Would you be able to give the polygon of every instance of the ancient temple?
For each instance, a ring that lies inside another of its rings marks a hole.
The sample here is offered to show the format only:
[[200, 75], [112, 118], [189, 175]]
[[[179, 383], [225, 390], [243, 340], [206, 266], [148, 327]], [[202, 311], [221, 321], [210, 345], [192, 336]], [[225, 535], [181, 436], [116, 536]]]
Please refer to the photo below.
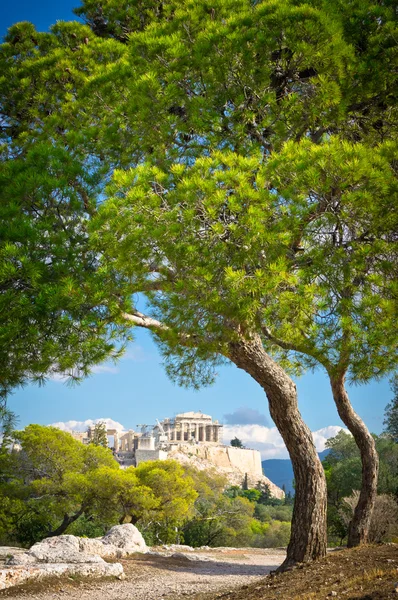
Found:
[[222, 426], [217, 420], [213, 421], [212, 417], [201, 412], [189, 412], [177, 414], [174, 418], [167, 418], [160, 422], [153, 428], [153, 434], [157, 442], [162, 440], [170, 444], [180, 444], [185, 442], [200, 443], [220, 444], [222, 436]]

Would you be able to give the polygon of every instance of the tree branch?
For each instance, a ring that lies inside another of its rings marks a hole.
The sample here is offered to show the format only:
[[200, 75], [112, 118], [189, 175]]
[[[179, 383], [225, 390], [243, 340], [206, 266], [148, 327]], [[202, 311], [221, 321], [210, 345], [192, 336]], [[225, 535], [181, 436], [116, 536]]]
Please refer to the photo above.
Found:
[[264, 336], [270, 341], [274, 343], [283, 349], [306, 354], [316, 359], [320, 363], [324, 366], [327, 371], [331, 368], [331, 364], [329, 360], [318, 352], [316, 348], [309, 349], [308, 347], [304, 348], [297, 345], [289, 343], [279, 339], [272, 334], [268, 327], [261, 325], [261, 330]]
[[140, 327], [160, 331], [169, 331], [170, 329], [167, 325], [142, 313], [138, 312], [132, 313], [122, 313], [123, 318]]

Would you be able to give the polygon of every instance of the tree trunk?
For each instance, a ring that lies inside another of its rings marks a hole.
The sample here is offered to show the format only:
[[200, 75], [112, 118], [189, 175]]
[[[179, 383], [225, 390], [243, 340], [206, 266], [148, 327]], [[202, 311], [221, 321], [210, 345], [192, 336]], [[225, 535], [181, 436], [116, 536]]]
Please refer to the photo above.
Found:
[[69, 525], [76, 521], [83, 513], [85, 508], [81, 508], [78, 512], [73, 515], [71, 515], [65, 514], [62, 522], [60, 526], [56, 529], [50, 532], [49, 532], [47, 537], [52, 537], [56, 536], [61, 535], [65, 532]]
[[279, 570], [284, 570], [300, 563], [323, 557], [326, 553], [326, 483], [323, 468], [315, 448], [310, 430], [304, 422], [298, 408], [296, 387], [294, 383], [281, 367], [265, 352], [261, 339], [257, 334], [248, 339], [242, 339], [229, 345], [229, 357], [231, 361], [251, 375], [263, 388], [268, 398], [270, 413], [285, 443], [292, 461], [296, 485], [296, 489], [292, 523], [291, 536], [287, 551], [287, 558]]
[[345, 386], [345, 374], [336, 376], [330, 376], [330, 380], [334, 398], [338, 411], [339, 416], [352, 434], [360, 451], [362, 464], [362, 483], [360, 495], [357, 505], [355, 509], [353, 518], [349, 526], [348, 541], [348, 547], [353, 547], [367, 542], [370, 523], [371, 518], [377, 494], [378, 470], [379, 462], [374, 440], [361, 418], [356, 414], [351, 405]]

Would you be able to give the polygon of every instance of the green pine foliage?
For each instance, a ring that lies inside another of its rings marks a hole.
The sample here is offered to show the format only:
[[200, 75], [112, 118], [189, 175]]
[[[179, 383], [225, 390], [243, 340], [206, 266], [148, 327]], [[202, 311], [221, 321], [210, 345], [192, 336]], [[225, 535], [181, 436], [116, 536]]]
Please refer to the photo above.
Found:
[[393, 243], [397, 224], [396, 144], [397, 112], [396, 92], [397, 28], [393, 4], [369, 0], [346, 3], [282, 1], [215, 0], [210, 7], [207, 2], [126, 2], [85, 0], [76, 12], [87, 24], [58, 22], [49, 33], [38, 33], [29, 22], [11, 27], [0, 49], [0, 92], [3, 120], [1, 131], [2, 190], [0, 263], [1, 307], [1, 383], [3, 392], [32, 378], [42, 382], [50, 371], [66, 372], [74, 378], [87, 374], [91, 365], [117, 353], [117, 340], [129, 336], [122, 314], [131, 310], [135, 292], [145, 293], [152, 314], [162, 319], [170, 330], [157, 337], [170, 375], [181, 383], [197, 385], [211, 382], [237, 331], [257, 331], [265, 344], [292, 373], [321, 363], [331, 372], [348, 369], [351, 379], [362, 382], [390, 371], [397, 359], [393, 323], [396, 313], [396, 256]]

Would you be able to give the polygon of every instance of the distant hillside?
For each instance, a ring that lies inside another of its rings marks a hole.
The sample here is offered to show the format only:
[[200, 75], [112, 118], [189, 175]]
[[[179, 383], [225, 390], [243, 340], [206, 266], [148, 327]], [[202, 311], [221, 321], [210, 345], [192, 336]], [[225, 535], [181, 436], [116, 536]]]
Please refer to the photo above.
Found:
[[[262, 461], [263, 472], [274, 484], [281, 488], [285, 484], [286, 493], [290, 492], [294, 495], [293, 480], [294, 480], [293, 469], [290, 459], [271, 459]], [[322, 461], [330, 451], [327, 449], [318, 454]]]

